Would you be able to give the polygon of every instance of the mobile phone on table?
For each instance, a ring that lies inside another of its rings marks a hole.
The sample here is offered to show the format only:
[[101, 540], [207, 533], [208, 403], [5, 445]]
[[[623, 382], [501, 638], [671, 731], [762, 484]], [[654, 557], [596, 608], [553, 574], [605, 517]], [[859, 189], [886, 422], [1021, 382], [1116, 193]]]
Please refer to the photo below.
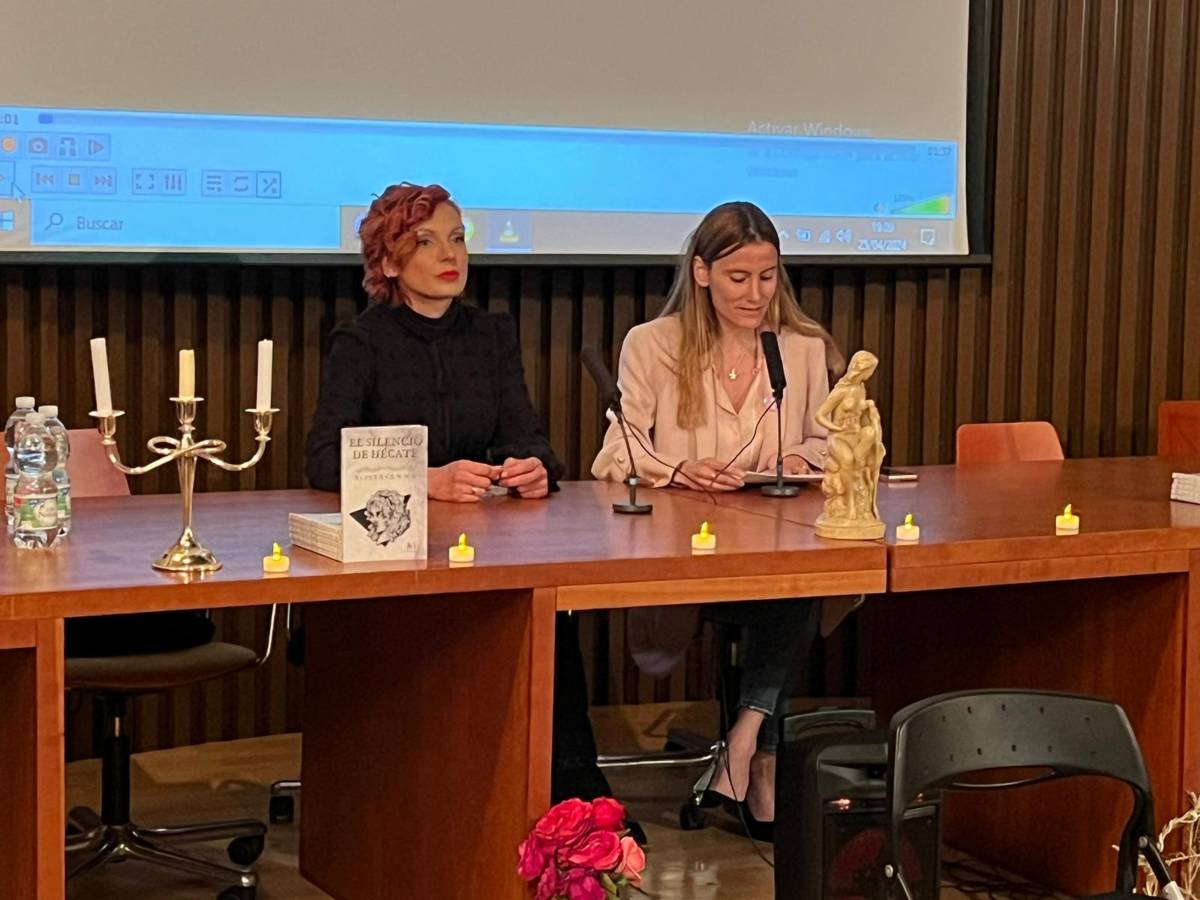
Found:
[[888, 482], [914, 482], [918, 480], [918, 476], [915, 472], [889, 467], [882, 467], [880, 470], [880, 480]]

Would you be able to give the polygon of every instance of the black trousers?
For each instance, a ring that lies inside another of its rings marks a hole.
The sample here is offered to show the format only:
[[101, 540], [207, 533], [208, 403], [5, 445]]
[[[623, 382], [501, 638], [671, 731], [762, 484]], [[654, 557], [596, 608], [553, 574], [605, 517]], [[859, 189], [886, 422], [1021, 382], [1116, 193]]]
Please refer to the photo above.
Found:
[[596, 762], [597, 750], [592, 727], [588, 714], [589, 699], [579, 640], [578, 617], [559, 612], [556, 617], [555, 680], [553, 719], [552, 786], [552, 804], [575, 796], [585, 800], [612, 795], [611, 788]]
[[214, 638], [214, 624], [200, 611], [168, 611], [168, 612], [97, 616], [67, 619], [64, 627], [65, 637], [65, 657], [122, 656], [175, 651], [208, 643]]

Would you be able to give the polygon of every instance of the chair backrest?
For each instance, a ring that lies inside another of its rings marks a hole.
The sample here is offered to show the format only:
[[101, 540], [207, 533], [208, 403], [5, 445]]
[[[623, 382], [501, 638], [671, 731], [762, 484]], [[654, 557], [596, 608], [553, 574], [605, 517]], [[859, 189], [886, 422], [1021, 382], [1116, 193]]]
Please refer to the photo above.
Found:
[[958, 780], [969, 773], [1006, 769], [1040, 769], [1047, 774], [991, 787], [995, 789], [1015, 787], [1055, 778], [1079, 775], [1101, 775], [1127, 783], [1134, 795], [1134, 807], [1122, 838], [1118, 860], [1117, 891], [1132, 892], [1137, 872], [1138, 837], [1154, 836], [1153, 803], [1149, 780], [1138, 744], [1123, 710], [1111, 700], [1050, 692], [985, 691], [944, 694], [911, 705], [897, 712], [890, 723], [888, 789], [890, 814], [889, 855], [894, 865], [905, 811], [921, 793], [945, 789], [981, 789], [978, 784], [964, 785]]
[[1064, 459], [1063, 450], [1056, 431], [1051, 423], [1042, 421], [1029, 422], [965, 424], [959, 427], [956, 436], [956, 464], [1057, 460]]
[[1200, 401], [1165, 401], [1160, 404], [1158, 412], [1157, 456], [1200, 456]]
[[115, 468], [108, 459], [98, 431], [93, 428], [68, 430], [70, 449], [67, 468], [71, 483], [71, 498], [121, 496], [129, 496], [130, 490], [126, 476]]
[[[92, 497], [128, 496], [130, 492], [126, 476], [113, 467], [107, 458], [99, 433], [94, 429], [69, 429], [68, 434], [71, 449], [67, 468], [71, 483], [71, 498]], [[7, 448], [0, 443], [0, 465], [6, 465], [8, 460]]]

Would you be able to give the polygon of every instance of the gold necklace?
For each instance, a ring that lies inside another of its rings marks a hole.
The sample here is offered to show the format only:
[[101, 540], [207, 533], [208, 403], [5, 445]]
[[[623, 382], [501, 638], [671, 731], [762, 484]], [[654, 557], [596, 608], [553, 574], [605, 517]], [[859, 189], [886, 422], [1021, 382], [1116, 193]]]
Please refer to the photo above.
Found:
[[[735, 360], [734, 364], [725, 375], [729, 381], [736, 381], [742, 373], [739, 372], [737, 366], [749, 351], [744, 349]], [[755, 356], [755, 361], [757, 362], [757, 342], [751, 346]], [[759, 366], [756, 364], [754, 368], [751, 372], [757, 372]]]

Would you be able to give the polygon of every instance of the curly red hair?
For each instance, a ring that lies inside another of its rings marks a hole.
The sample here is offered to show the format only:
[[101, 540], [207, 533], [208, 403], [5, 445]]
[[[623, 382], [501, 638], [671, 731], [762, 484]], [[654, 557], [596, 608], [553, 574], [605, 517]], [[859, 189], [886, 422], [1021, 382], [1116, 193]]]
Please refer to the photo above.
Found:
[[440, 185], [425, 186], [402, 183], [390, 186], [373, 201], [359, 228], [364, 270], [363, 288], [371, 301], [396, 305], [403, 303], [403, 293], [397, 279], [387, 276], [384, 271], [384, 262], [389, 260], [402, 269], [416, 250], [416, 226], [430, 219], [439, 204], [449, 203], [457, 209], [448, 192]]

